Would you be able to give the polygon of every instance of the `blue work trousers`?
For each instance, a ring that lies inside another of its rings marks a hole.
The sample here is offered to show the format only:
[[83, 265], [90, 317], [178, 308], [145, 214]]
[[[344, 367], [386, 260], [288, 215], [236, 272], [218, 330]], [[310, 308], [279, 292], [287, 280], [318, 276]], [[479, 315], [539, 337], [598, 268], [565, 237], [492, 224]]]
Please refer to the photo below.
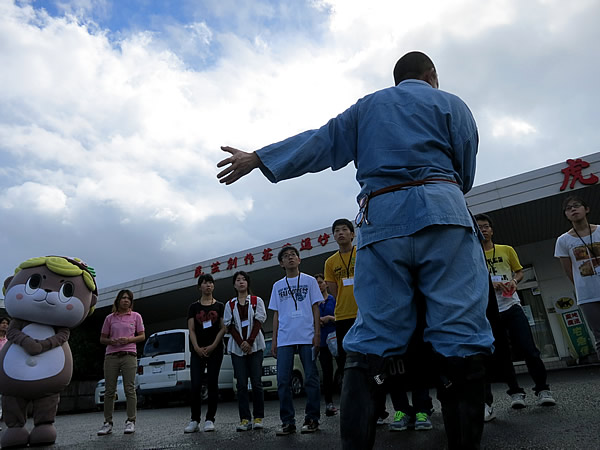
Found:
[[493, 336], [486, 314], [488, 299], [488, 275], [481, 245], [473, 228], [451, 225], [435, 225], [423, 229], [412, 235], [383, 240], [364, 246], [357, 251], [355, 271], [354, 295], [358, 306], [358, 315], [355, 323], [344, 339], [344, 347], [346, 351], [377, 355], [385, 357], [404, 354], [417, 323], [417, 309], [414, 300], [414, 292], [417, 288], [424, 295], [426, 310], [426, 327], [424, 333], [424, 340], [431, 343], [435, 351], [446, 357], [464, 357], [477, 354], [490, 354], [493, 349]]

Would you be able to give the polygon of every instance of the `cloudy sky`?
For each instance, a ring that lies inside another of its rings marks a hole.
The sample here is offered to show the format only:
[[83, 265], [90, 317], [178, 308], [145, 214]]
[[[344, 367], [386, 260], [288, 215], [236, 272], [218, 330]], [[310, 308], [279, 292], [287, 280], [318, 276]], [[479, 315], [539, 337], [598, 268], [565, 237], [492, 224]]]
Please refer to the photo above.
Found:
[[472, 109], [481, 133], [476, 185], [600, 151], [598, 117], [600, 64], [598, 55], [600, 4], [597, 0], [442, 0], [423, 2], [368, 0], [0, 0], [0, 278], [10, 275], [17, 264], [30, 257], [51, 254], [77, 255], [96, 268], [101, 288], [327, 227], [338, 216], [354, 217], [357, 189], [353, 166], [272, 185], [257, 171], [229, 188], [216, 181], [216, 163], [224, 157], [220, 144], [253, 150], [306, 129], [318, 127], [368, 93], [392, 85], [392, 65], [406, 51], [421, 50], [429, 55], [437, 65], [441, 88], [461, 96]]

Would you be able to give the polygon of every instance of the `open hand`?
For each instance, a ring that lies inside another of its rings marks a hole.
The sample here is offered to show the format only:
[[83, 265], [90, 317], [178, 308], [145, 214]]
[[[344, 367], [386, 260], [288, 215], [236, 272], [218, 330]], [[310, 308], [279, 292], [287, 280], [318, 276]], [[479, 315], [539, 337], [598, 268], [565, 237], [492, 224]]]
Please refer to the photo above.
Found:
[[260, 159], [258, 157], [254, 152], [250, 153], [228, 146], [221, 146], [222, 150], [231, 154], [231, 156], [221, 161], [217, 165], [218, 168], [230, 165], [216, 175], [220, 183], [224, 183], [227, 185], [231, 184], [248, 174], [253, 170], [261, 165]]

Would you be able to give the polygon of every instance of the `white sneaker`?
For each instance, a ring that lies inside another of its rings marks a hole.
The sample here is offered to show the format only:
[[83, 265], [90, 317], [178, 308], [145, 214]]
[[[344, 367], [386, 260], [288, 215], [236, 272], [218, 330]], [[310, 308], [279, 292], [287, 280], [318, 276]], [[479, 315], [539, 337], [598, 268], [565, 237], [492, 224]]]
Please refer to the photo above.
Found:
[[112, 429], [113, 427], [111, 423], [105, 422], [102, 427], [97, 433], [98, 436], [103, 436], [112, 433]]
[[213, 422], [214, 421], [206, 420], [204, 426], [204, 432], [211, 432], [215, 430], [215, 426]]
[[552, 392], [548, 390], [542, 390], [537, 394], [538, 400], [538, 405], [543, 406], [554, 406], [556, 403], [555, 399], [552, 396]]
[[523, 393], [513, 393], [515, 394], [511, 394], [511, 407], [514, 409], [521, 409], [526, 407], [525, 400], [525, 394]]
[[131, 434], [135, 432], [135, 423], [131, 421], [127, 420], [125, 424], [124, 433], [125, 434]]
[[489, 405], [485, 404], [484, 413], [484, 422], [488, 422], [496, 418], [496, 416], [492, 405]]
[[184, 432], [185, 433], [191, 433], [198, 432], [199, 430], [199, 423], [196, 421], [190, 421], [190, 423], [185, 427]]

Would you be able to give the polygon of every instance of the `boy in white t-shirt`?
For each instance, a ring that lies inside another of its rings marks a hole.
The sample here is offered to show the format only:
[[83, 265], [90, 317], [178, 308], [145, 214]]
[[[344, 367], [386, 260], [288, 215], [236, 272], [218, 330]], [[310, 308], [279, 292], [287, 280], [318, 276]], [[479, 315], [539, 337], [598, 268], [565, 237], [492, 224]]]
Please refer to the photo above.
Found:
[[559, 258], [565, 272], [575, 287], [578, 306], [582, 309], [585, 317], [595, 337], [597, 354], [600, 358], [600, 230], [597, 224], [590, 224], [586, 218], [591, 209], [584, 200], [576, 196], [568, 196], [563, 203], [563, 212], [565, 216], [572, 224], [572, 228], [557, 239], [555, 250], [555, 257]]
[[277, 432], [278, 437], [296, 432], [295, 413], [292, 396], [291, 383], [295, 350], [299, 354], [305, 374], [305, 388], [307, 399], [305, 411], [305, 421], [300, 432], [310, 433], [318, 430], [320, 414], [320, 383], [315, 361], [320, 344], [320, 316], [318, 303], [323, 299], [315, 277], [299, 272], [300, 259], [298, 250], [292, 246], [284, 246], [278, 254], [279, 263], [285, 270], [287, 276], [274, 283], [270, 300], [269, 309], [274, 311], [273, 326], [272, 352], [277, 361], [277, 378], [282, 426]]

